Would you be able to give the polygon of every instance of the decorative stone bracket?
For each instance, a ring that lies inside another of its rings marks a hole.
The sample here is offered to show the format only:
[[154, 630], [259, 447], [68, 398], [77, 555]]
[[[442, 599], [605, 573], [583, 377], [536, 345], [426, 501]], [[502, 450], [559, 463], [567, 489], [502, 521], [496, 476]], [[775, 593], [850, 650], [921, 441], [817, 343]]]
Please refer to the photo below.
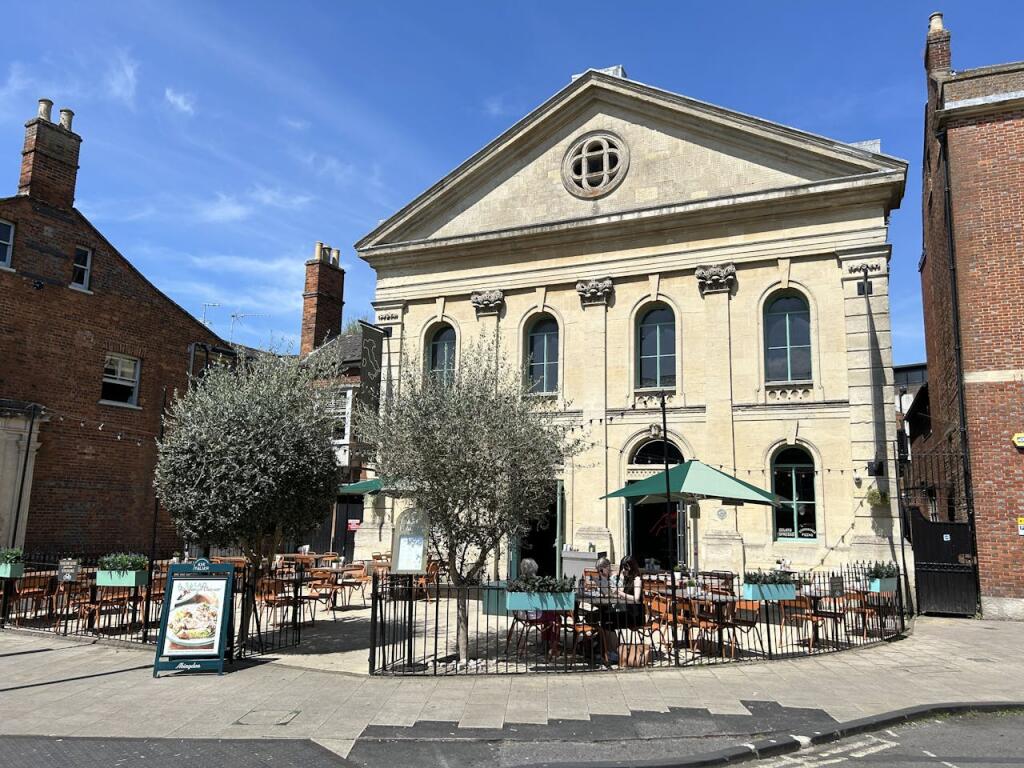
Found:
[[609, 277], [599, 279], [581, 280], [576, 283], [576, 289], [580, 297], [583, 306], [608, 305], [612, 296], [614, 291], [612, 279]]
[[503, 291], [498, 289], [476, 291], [472, 293], [470, 299], [471, 303], [475, 309], [477, 317], [499, 314], [504, 304], [505, 300]]
[[698, 286], [701, 296], [711, 293], [730, 292], [736, 284], [736, 269], [733, 263], [706, 265], [697, 266], [695, 274], [698, 282]]

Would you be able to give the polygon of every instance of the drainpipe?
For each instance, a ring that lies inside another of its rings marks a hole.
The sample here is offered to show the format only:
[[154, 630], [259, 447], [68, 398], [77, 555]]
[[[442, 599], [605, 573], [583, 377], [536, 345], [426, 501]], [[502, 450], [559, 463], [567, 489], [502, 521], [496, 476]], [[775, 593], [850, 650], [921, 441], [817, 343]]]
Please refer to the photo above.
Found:
[[37, 414], [38, 406], [34, 404], [29, 407], [31, 412], [24, 452], [17, 501], [14, 513], [13, 523], [13, 527], [11, 535], [11, 548], [17, 547], [17, 537], [20, 520], [20, 514], [21, 510], [28, 463], [31, 449], [34, 425]]
[[970, 534], [977, 596], [978, 596], [977, 611], [981, 614], [981, 593], [971, 465], [966, 416], [965, 390], [958, 291], [952, 199], [950, 180], [950, 158], [948, 148], [947, 133], [943, 130], [936, 134], [940, 149], [940, 157], [943, 161], [944, 181], [944, 203], [945, 221], [951, 290], [951, 304], [954, 338], [954, 350], [958, 399], [958, 413], [963, 461], [963, 473], [966, 509]]

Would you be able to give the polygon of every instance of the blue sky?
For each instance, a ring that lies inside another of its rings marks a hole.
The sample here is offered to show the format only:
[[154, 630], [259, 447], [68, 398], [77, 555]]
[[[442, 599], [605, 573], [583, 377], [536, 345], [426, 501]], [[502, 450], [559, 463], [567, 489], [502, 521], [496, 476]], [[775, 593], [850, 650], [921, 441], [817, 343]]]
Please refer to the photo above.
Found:
[[[924, 76], [921, 57], [931, 2], [554, 3], [550, 2], [367, 3], [290, 0], [285, 2], [222, 2], [42, 3], [17, 5], [17, 34], [6, 34], [0, 85], [0, 194], [15, 193], [24, 121], [34, 115], [36, 98], [47, 96], [76, 111], [75, 129], [84, 136], [77, 204], [145, 275], [197, 317], [206, 302], [221, 304], [206, 311], [214, 329], [227, 338], [233, 313], [246, 314], [234, 326], [234, 341], [256, 345], [297, 346], [304, 262], [318, 239], [340, 248], [347, 273], [346, 317], [368, 313], [375, 275], [353, 254], [353, 242], [564, 85], [575, 71], [621, 63], [639, 81], [841, 140], [882, 139], [884, 151], [911, 161], [904, 206], [892, 215], [894, 344], [896, 363], [924, 359], [917, 262], [920, 254], [919, 190]], [[953, 67], [962, 69], [1024, 58], [1024, 3], [947, 2], [941, 7], [953, 36]]]

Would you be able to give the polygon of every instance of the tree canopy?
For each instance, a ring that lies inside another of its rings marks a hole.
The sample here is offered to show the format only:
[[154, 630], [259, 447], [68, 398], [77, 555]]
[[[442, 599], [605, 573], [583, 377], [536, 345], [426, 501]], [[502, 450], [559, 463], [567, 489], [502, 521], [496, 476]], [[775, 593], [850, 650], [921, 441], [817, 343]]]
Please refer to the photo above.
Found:
[[515, 541], [545, 514], [554, 497], [556, 476], [579, 445], [568, 437], [566, 423], [548, 398], [528, 395], [521, 370], [506, 359], [493, 334], [461, 345], [457, 374], [450, 380], [425, 373], [415, 365], [406, 364], [400, 385], [379, 411], [365, 406], [357, 410], [358, 438], [369, 447], [387, 494], [406, 500], [430, 517], [431, 550], [447, 564], [454, 584], [470, 582], [481, 576], [491, 555], [503, 541]]
[[165, 417], [165, 436], [159, 443], [155, 480], [158, 497], [185, 538], [215, 544], [239, 544], [256, 563], [279, 548], [282, 540], [306, 534], [323, 520], [336, 493], [338, 470], [331, 437], [338, 417], [331, 406], [336, 393], [331, 380], [330, 360], [318, 361], [315, 356], [302, 361], [264, 353], [253, 357], [239, 356], [236, 366], [211, 366], [185, 393], [177, 393]]

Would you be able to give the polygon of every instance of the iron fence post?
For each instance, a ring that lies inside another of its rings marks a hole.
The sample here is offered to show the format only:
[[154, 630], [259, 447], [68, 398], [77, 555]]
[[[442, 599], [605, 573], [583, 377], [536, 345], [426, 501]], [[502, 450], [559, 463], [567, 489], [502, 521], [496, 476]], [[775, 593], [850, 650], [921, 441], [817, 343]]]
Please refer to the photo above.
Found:
[[13, 579], [3, 579], [2, 597], [0, 597], [0, 628], [5, 627], [8, 620], [14, 581]]
[[678, 596], [676, 592], [675, 571], [672, 567], [670, 570], [670, 596], [672, 612], [672, 628], [671, 635], [673, 654], [673, 665], [679, 667], [679, 653], [677, 632], [678, 618]]
[[378, 587], [378, 575], [375, 570], [372, 576], [371, 591], [370, 643], [368, 663], [369, 667], [369, 674], [372, 676], [375, 672], [375, 662], [377, 638]]

